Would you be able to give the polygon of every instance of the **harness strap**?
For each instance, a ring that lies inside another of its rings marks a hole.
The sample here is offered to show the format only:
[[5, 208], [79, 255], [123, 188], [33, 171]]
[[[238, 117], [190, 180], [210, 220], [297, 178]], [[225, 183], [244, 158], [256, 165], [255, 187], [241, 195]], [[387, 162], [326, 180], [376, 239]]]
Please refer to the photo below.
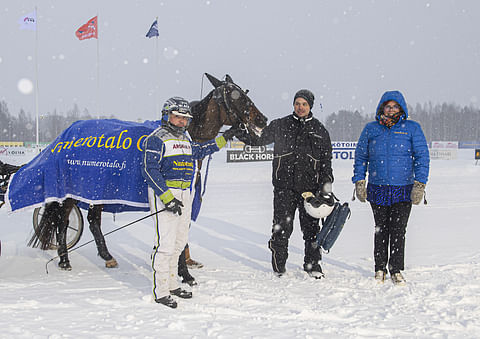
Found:
[[209, 165], [212, 158], [212, 155], [209, 155], [208, 162], [207, 161], [207, 165], [204, 181], [203, 188], [203, 192], [201, 194], [202, 198], [204, 194], [205, 194], [207, 181], [209, 168]]

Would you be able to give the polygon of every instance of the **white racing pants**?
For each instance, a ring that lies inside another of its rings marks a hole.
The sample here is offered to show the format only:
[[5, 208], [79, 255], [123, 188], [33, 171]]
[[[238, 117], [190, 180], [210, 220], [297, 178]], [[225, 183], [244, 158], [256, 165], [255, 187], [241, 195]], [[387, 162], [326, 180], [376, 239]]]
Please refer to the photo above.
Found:
[[[154, 298], [157, 299], [169, 295], [171, 290], [177, 289], [179, 285], [177, 277], [178, 265], [178, 259], [188, 240], [188, 236], [191, 214], [192, 198], [193, 196], [189, 189], [185, 190], [175, 189], [169, 188], [176, 199], [180, 200], [183, 204], [182, 213], [180, 216], [169, 211], [163, 211], [153, 216], [154, 222], [155, 237], [154, 248], [152, 256], [153, 282], [153, 290]], [[150, 208], [152, 213], [156, 212], [164, 208], [164, 205], [158, 196], [156, 196], [153, 190], [149, 186], [148, 191]]]

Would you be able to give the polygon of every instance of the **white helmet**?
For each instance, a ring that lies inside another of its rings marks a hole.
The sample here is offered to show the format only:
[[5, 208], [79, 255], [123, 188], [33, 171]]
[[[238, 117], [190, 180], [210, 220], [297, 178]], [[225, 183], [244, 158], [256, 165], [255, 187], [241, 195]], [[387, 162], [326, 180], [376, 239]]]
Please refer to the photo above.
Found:
[[333, 195], [333, 193], [322, 193], [320, 192], [315, 195], [311, 192], [305, 192], [301, 194], [304, 199], [304, 206], [307, 213], [311, 216], [315, 218], [320, 219], [325, 218], [330, 215], [334, 208], [335, 202]]

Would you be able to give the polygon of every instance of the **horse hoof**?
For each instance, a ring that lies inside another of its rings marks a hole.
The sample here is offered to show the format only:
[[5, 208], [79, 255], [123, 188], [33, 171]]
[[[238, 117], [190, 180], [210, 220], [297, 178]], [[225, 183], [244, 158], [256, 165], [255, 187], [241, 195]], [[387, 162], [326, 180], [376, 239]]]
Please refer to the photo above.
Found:
[[118, 267], [118, 265], [117, 261], [113, 258], [112, 259], [105, 261], [105, 267], [110, 268], [114, 268]]
[[71, 271], [72, 269], [72, 267], [69, 262], [62, 262], [58, 264], [59, 269], [62, 270], [67, 271]]
[[194, 260], [190, 258], [186, 259], [187, 268], [192, 269], [199, 269], [204, 267], [205, 266], [201, 263]]

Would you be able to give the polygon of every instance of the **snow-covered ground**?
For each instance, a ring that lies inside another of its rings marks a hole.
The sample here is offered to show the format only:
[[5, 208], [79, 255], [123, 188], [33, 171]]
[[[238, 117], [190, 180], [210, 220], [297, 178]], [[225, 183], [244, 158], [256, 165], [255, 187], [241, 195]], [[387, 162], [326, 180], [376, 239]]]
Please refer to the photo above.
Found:
[[[272, 188], [270, 180], [271, 163], [225, 164], [225, 151], [216, 154], [210, 170], [207, 190], [199, 219], [190, 230], [191, 256], [205, 264], [204, 268], [190, 271], [200, 284], [193, 289], [193, 300], [179, 300], [179, 307], [174, 310], [153, 302], [151, 296], [152, 280], [150, 254], [153, 242], [152, 222], [148, 219], [106, 237], [109, 249], [119, 262], [119, 268], [107, 270], [92, 243], [70, 254], [73, 271], [67, 272], [56, 270], [56, 261], [49, 264], [49, 274], [45, 274], [45, 263], [57, 253], [26, 247], [32, 228], [32, 210], [8, 215], [5, 206], [0, 211], [0, 238], [2, 246], [0, 261], [0, 338], [81, 338], [85, 337], [116, 338], [144, 337], [157, 338], [370, 338], [378, 337], [401, 338], [480, 338], [480, 225], [478, 212], [480, 205], [480, 165], [476, 166], [472, 150], [460, 150], [458, 160], [433, 160], [427, 191], [428, 205], [414, 206], [407, 231], [405, 287], [393, 286], [390, 281], [378, 286], [373, 279], [373, 218], [369, 205], [351, 201], [352, 216], [330, 254], [325, 254], [322, 265], [327, 279], [313, 280], [302, 271], [303, 243], [297, 220], [291, 242], [286, 276], [278, 278], [272, 274], [267, 243], [270, 234], [272, 214]], [[353, 189], [351, 161], [334, 161], [335, 184], [334, 191], [341, 200], [350, 201]], [[107, 232], [145, 215], [141, 213], [124, 213], [113, 217], [104, 213], [103, 230]], [[93, 239], [87, 226], [80, 243]]]

